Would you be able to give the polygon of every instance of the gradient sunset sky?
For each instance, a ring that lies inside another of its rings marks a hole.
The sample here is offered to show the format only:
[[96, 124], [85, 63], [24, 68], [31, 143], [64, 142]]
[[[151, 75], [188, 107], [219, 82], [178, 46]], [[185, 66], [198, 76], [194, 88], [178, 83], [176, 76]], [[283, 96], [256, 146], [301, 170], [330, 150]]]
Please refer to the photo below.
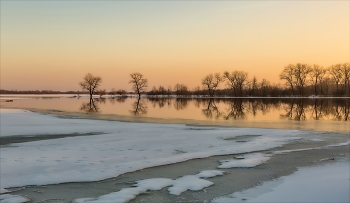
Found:
[[187, 84], [190, 89], [201, 85], [201, 78], [210, 73], [238, 70], [248, 71], [250, 77], [256, 76], [259, 81], [264, 78], [274, 83], [283, 83], [278, 77], [284, 66], [293, 63], [302, 63], [317, 64], [327, 67], [333, 64], [349, 62], [350, 53], [349, 48], [350, 1], [191, 1], [57, 1], [1, 1], [1, 89], [14, 90], [57, 90], [61, 91], [80, 90], [79, 83], [87, 72], [102, 77], [103, 82], [101, 87], [110, 92], [111, 88], [131, 90], [129, 73], [140, 72], [149, 80], [149, 90], [154, 86], [173, 86], [177, 83]]

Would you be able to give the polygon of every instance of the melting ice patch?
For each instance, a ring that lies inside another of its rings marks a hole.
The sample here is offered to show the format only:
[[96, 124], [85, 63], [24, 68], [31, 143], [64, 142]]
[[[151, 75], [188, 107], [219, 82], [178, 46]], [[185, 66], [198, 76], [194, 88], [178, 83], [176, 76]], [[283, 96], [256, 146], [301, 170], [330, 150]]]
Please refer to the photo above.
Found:
[[169, 193], [173, 195], [179, 195], [183, 192], [188, 190], [197, 191], [210, 186], [214, 183], [200, 178], [207, 178], [216, 176], [223, 175], [224, 171], [208, 170], [200, 172], [196, 175], [189, 175], [181, 177], [175, 180], [163, 178], [157, 178], [141, 180], [136, 183], [133, 188], [125, 188], [117, 192], [112, 193], [95, 198], [84, 198], [75, 200], [76, 203], [98, 203], [102, 202], [107, 203], [119, 203], [126, 202], [130, 200], [135, 198], [138, 194], [144, 193], [150, 190], [160, 190], [165, 187], [172, 186], [168, 188]]
[[235, 159], [225, 160], [220, 160], [220, 163], [221, 165], [217, 167], [219, 168], [225, 168], [244, 167], [254, 167], [261, 164], [269, 159], [270, 159], [270, 155], [268, 155], [261, 153], [253, 153], [251, 154], [247, 154], [240, 156], [236, 156]]

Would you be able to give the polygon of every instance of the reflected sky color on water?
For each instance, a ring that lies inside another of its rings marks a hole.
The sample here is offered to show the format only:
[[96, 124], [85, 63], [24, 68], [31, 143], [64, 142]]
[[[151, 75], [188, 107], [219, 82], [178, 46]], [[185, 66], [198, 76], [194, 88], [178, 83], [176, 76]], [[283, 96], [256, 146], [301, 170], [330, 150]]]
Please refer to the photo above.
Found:
[[265, 98], [255, 99], [249, 98], [234, 99], [224, 98], [220, 99], [198, 98], [142, 98], [140, 99], [132, 97], [96, 98], [91, 101], [85, 97], [57, 97], [38, 96], [30, 98], [28, 96], [20, 97], [16, 96], [13, 102], [4, 102], [7, 95], [1, 95], [2, 100], [1, 106], [7, 108], [26, 108], [76, 112], [94, 114], [98, 114], [119, 115], [133, 117], [155, 118], [166, 119], [189, 119], [198, 121], [199, 125], [203, 121], [211, 121], [213, 125], [223, 125], [249, 127], [247, 126], [256, 127], [255, 123], [270, 123], [268, 127], [275, 128], [274, 123], [281, 122], [288, 122], [293, 124], [293, 126], [318, 121], [323, 123], [337, 122], [337, 125], [344, 125], [345, 132], [349, 127], [350, 113], [350, 99], [341, 99], [337, 98], [329, 99], [313, 99]]

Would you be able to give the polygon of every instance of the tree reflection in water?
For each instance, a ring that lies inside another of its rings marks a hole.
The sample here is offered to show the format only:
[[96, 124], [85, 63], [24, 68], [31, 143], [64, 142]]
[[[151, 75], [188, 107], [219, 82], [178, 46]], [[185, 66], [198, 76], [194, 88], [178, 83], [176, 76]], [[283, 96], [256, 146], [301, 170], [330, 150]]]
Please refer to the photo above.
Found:
[[124, 103], [128, 97], [126, 96], [118, 96], [116, 97], [111, 97], [107, 100], [109, 100], [111, 104], [115, 104], [116, 102], [119, 103]]
[[225, 120], [233, 119], [236, 120], [242, 120], [246, 119], [246, 114], [250, 111], [249, 109], [249, 105], [245, 105], [248, 103], [243, 103], [243, 101], [242, 99], [238, 99], [238, 100], [229, 101], [228, 105], [229, 107], [226, 112], [227, 112], [225, 116], [224, 117]]
[[156, 108], [158, 106], [161, 110], [161, 108], [165, 107], [166, 104], [169, 108], [170, 107], [172, 103], [172, 99], [164, 97], [155, 97], [153, 98], [147, 98], [150, 103], [152, 104], [153, 108]]
[[98, 113], [100, 110], [99, 106], [97, 105], [97, 101], [95, 104], [94, 99], [90, 99], [89, 102], [83, 102], [80, 108], [81, 111], [83, 111], [91, 113]]
[[340, 100], [336, 105], [332, 106], [331, 112], [332, 110], [334, 117], [333, 115], [333, 120], [340, 121], [349, 121], [350, 117], [349, 113], [350, 109], [350, 100]]
[[[212, 98], [211, 97], [208, 101], [207, 108], [203, 109], [202, 108], [202, 112], [205, 116], [205, 117], [209, 118], [213, 118], [214, 117], [216, 119], [220, 118], [222, 114], [219, 110], [215, 103], [214, 99]], [[197, 102], [198, 104], [195, 106], [199, 106], [198, 100]]]
[[289, 120], [304, 121], [308, 119], [308, 114], [310, 120], [323, 120], [328, 119], [325, 117], [331, 117], [331, 120], [340, 121], [349, 121], [349, 113], [350, 107], [349, 103], [350, 103], [348, 99], [309, 99], [293, 99], [288, 105], [285, 109], [286, 113], [281, 115], [281, 118], [285, 118]]
[[136, 116], [139, 116], [147, 114], [147, 107], [143, 102], [139, 96], [138, 99], [134, 102], [132, 106], [133, 108], [133, 109], [129, 111], [132, 114]]
[[293, 98], [291, 104], [287, 105], [285, 108], [286, 114], [282, 114], [281, 117], [289, 120], [303, 121], [307, 120], [305, 108], [304, 104], [303, 99], [296, 99], [295, 101]]
[[177, 98], [175, 99], [174, 108], [177, 110], [183, 110], [187, 108], [188, 104], [188, 102], [192, 99], [181, 98]]
[[[138, 116], [144, 115], [148, 113], [147, 103], [150, 103], [153, 109], [159, 108], [158, 112], [165, 107], [172, 108], [178, 111], [190, 108], [201, 109], [201, 115], [207, 119], [240, 120], [252, 119], [257, 116], [265, 115], [269, 116], [270, 111], [279, 113], [279, 119], [296, 121], [319, 120], [349, 121], [350, 111], [350, 99], [315, 99], [287, 98], [266, 98], [256, 99], [242, 98], [238, 99], [218, 98], [180, 98], [156, 97], [154, 98], [146, 98], [138, 99], [132, 103], [132, 109], [128, 111], [133, 115]], [[114, 97], [109, 99], [101, 98], [96, 98], [87, 103], [83, 103], [81, 107], [81, 111], [92, 112], [100, 112], [100, 109], [98, 105], [104, 105], [108, 99], [112, 105], [117, 105], [126, 101], [129, 97]]]

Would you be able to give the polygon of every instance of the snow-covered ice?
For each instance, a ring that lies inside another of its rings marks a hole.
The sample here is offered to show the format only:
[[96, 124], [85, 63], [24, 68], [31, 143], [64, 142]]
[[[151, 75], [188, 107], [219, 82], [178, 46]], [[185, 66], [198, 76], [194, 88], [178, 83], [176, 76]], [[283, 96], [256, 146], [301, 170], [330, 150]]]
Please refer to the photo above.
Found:
[[262, 185], [239, 192], [234, 193], [228, 196], [220, 197], [213, 200], [212, 202], [219, 203], [242, 202], [350, 202], [350, 179], [349, 175], [350, 167], [348, 162], [340, 162], [338, 163], [315, 167], [301, 168], [292, 175], [280, 178], [276, 180], [264, 182]]
[[[285, 144], [289, 141], [297, 139], [305, 132], [294, 130], [238, 128], [189, 127], [185, 125], [172, 124], [134, 123], [83, 119], [63, 118], [20, 110], [13, 110], [1, 109], [1, 136], [30, 136], [52, 135], [53, 138], [57, 135], [67, 134], [67, 137], [26, 142], [9, 144], [1, 148], [1, 193], [6, 192], [5, 188], [29, 185], [40, 185], [61, 183], [65, 182], [94, 181], [115, 177], [121, 174], [149, 167], [185, 161], [190, 159], [207, 157], [215, 155], [239, 154], [268, 149]], [[248, 142], [234, 142], [230, 138], [246, 135], [261, 135], [253, 138]], [[75, 135], [100, 131], [100, 134], [80, 136]]]
[[235, 159], [225, 160], [221, 160], [220, 163], [221, 165], [218, 166], [218, 168], [224, 168], [243, 167], [254, 167], [261, 164], [266, 161], [270, 158], [270, 155], [268, 155], [261, 153], [254, 153], [250, 154], [246, 154], [241, 156], [236, 156]]

